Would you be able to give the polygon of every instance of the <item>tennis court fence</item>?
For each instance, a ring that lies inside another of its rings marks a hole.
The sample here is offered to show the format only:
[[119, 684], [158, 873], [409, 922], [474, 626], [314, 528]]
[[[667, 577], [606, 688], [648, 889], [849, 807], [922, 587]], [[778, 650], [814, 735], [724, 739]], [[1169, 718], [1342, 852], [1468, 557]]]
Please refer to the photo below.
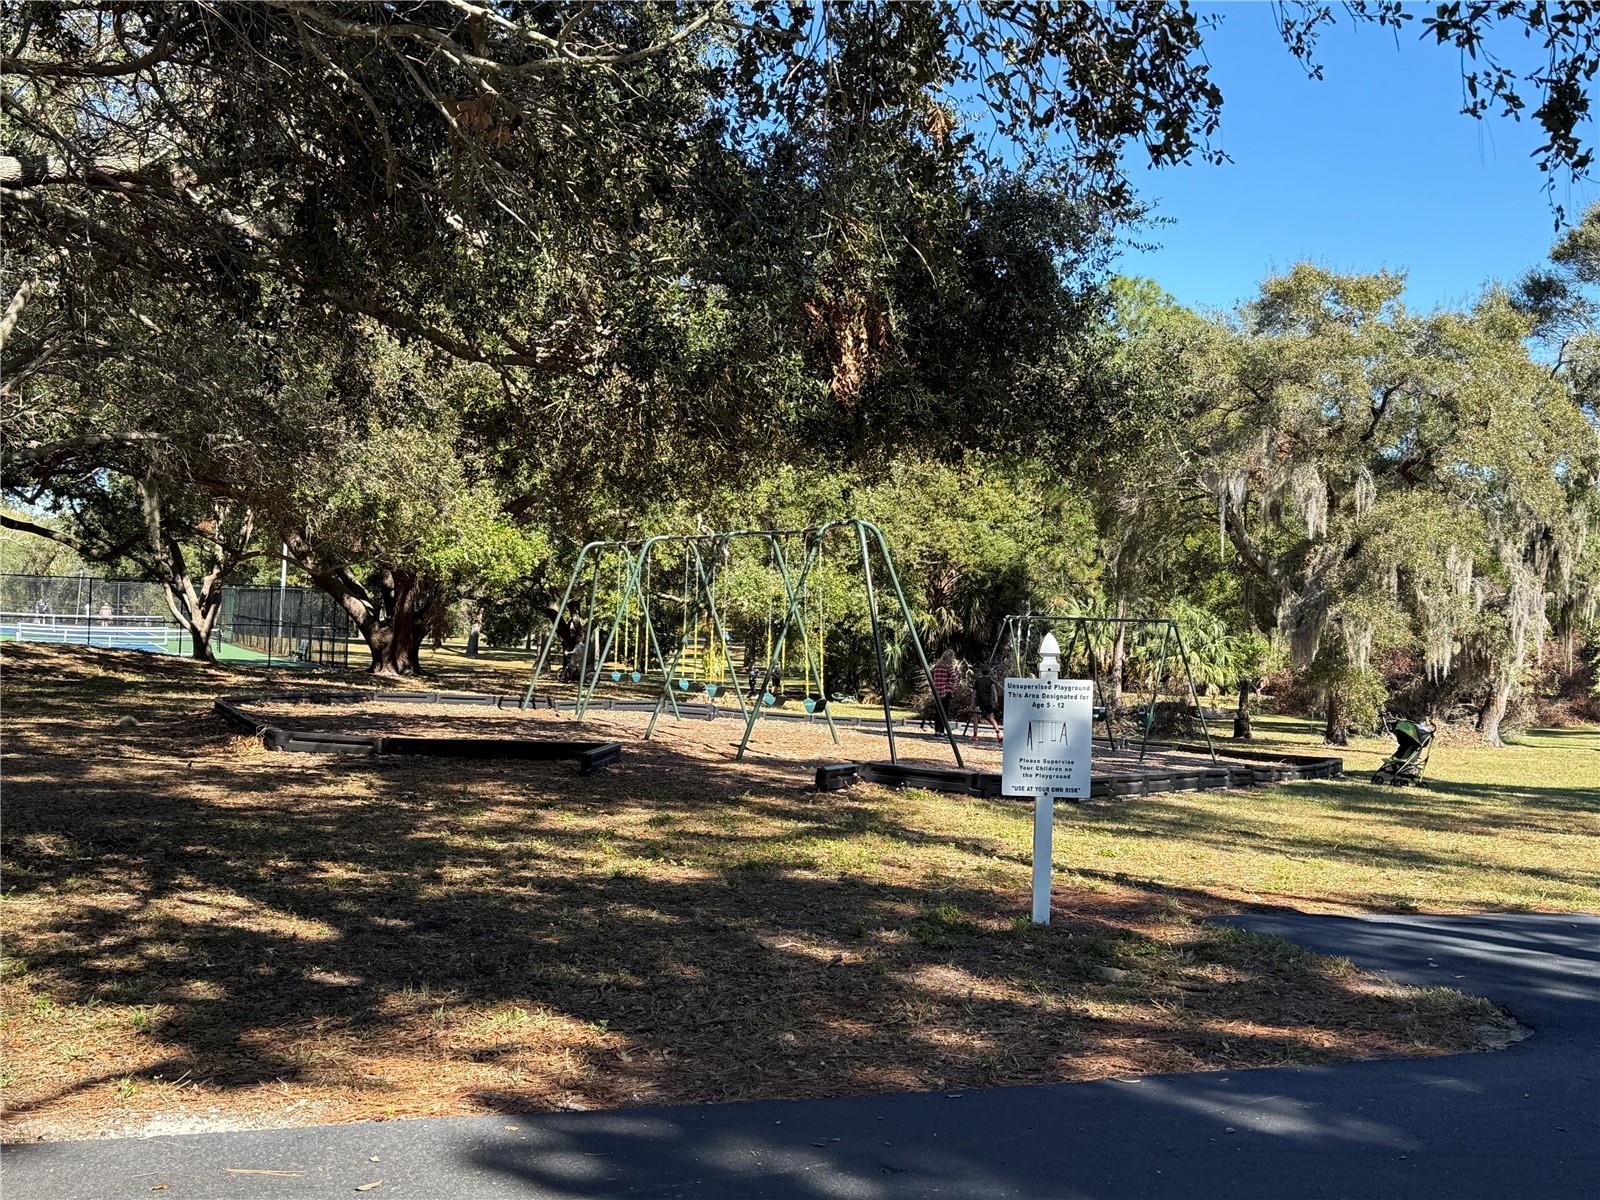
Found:
[[[187, 655], [190, 651], [190, 636], [170, 613], [162, 586], [148, 581], [71, 576], [0, 574], [0, 643], [22, 641], [85, 645]], [[241, 586], [224, 588], [221, 611], [211, 639], [214, 653], [223, 661], [348, 669], [352, 638], [362, 662], [360, 639], [345, 611], [319, 590], [295, 587]]]

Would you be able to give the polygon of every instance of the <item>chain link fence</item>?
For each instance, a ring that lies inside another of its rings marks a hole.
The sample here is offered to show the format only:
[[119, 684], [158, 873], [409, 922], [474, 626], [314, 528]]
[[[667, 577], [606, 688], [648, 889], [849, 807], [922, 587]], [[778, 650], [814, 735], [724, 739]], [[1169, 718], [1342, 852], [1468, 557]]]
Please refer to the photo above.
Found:
[[[190, 635], [170, 613], [162, 586], [148, 581], [107, 579], [89, 576], [53, 576], [0, 574], [0, 642], [29, 641], [92, 645], [188, 655]], [[347, 614], [327, 594], [306, 587], [224, 587], [221, 611], [211, 637], [212, 652], [222, 661], [348, 669], [351, 638], [359, 639]]]
[[336, 669], [348, 669], [350, 641], [356, 635], [348, 614], [330, 597], [317, 589], [254, 586], [225, 588], [218, 628], [228, 643], [272, 661], [295, 662]]

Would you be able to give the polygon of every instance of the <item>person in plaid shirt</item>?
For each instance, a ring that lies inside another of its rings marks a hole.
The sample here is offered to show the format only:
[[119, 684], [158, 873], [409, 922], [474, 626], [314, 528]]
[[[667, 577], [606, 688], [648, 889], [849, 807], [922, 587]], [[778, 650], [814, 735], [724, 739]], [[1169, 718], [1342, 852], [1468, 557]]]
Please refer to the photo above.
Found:
[[[934, 691], [939, 701], [939, 707], [947, 716], [952, 695], [959, 680], [959, 675], [953, 651], [947, 649], [934, 666], [931, 673]], [[945, 733], [945, 719], [936, 708], [935, 721], [936, 732]]]

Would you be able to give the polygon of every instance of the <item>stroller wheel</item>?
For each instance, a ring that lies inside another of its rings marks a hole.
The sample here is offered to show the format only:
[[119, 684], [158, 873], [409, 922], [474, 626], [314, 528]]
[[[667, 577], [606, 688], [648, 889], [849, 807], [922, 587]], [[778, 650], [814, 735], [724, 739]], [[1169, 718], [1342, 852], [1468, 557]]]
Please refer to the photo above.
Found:
[[1374, 774], [1371, 778], [1371, 784], [1380, 785], [1385, 782], [1386, 776], [1380, 772]]

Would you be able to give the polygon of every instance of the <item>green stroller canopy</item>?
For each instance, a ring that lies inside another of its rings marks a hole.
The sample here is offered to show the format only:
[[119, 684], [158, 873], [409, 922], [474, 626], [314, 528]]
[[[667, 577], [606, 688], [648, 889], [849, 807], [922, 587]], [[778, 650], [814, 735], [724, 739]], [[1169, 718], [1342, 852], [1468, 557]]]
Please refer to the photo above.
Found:
[[1403, 719], [1395, 722], [1392, 729], [1397, 741], [1396, 758], [1407, 758], [1427, 747], [1432, 741], [1434, 734], [1430, 727]]

